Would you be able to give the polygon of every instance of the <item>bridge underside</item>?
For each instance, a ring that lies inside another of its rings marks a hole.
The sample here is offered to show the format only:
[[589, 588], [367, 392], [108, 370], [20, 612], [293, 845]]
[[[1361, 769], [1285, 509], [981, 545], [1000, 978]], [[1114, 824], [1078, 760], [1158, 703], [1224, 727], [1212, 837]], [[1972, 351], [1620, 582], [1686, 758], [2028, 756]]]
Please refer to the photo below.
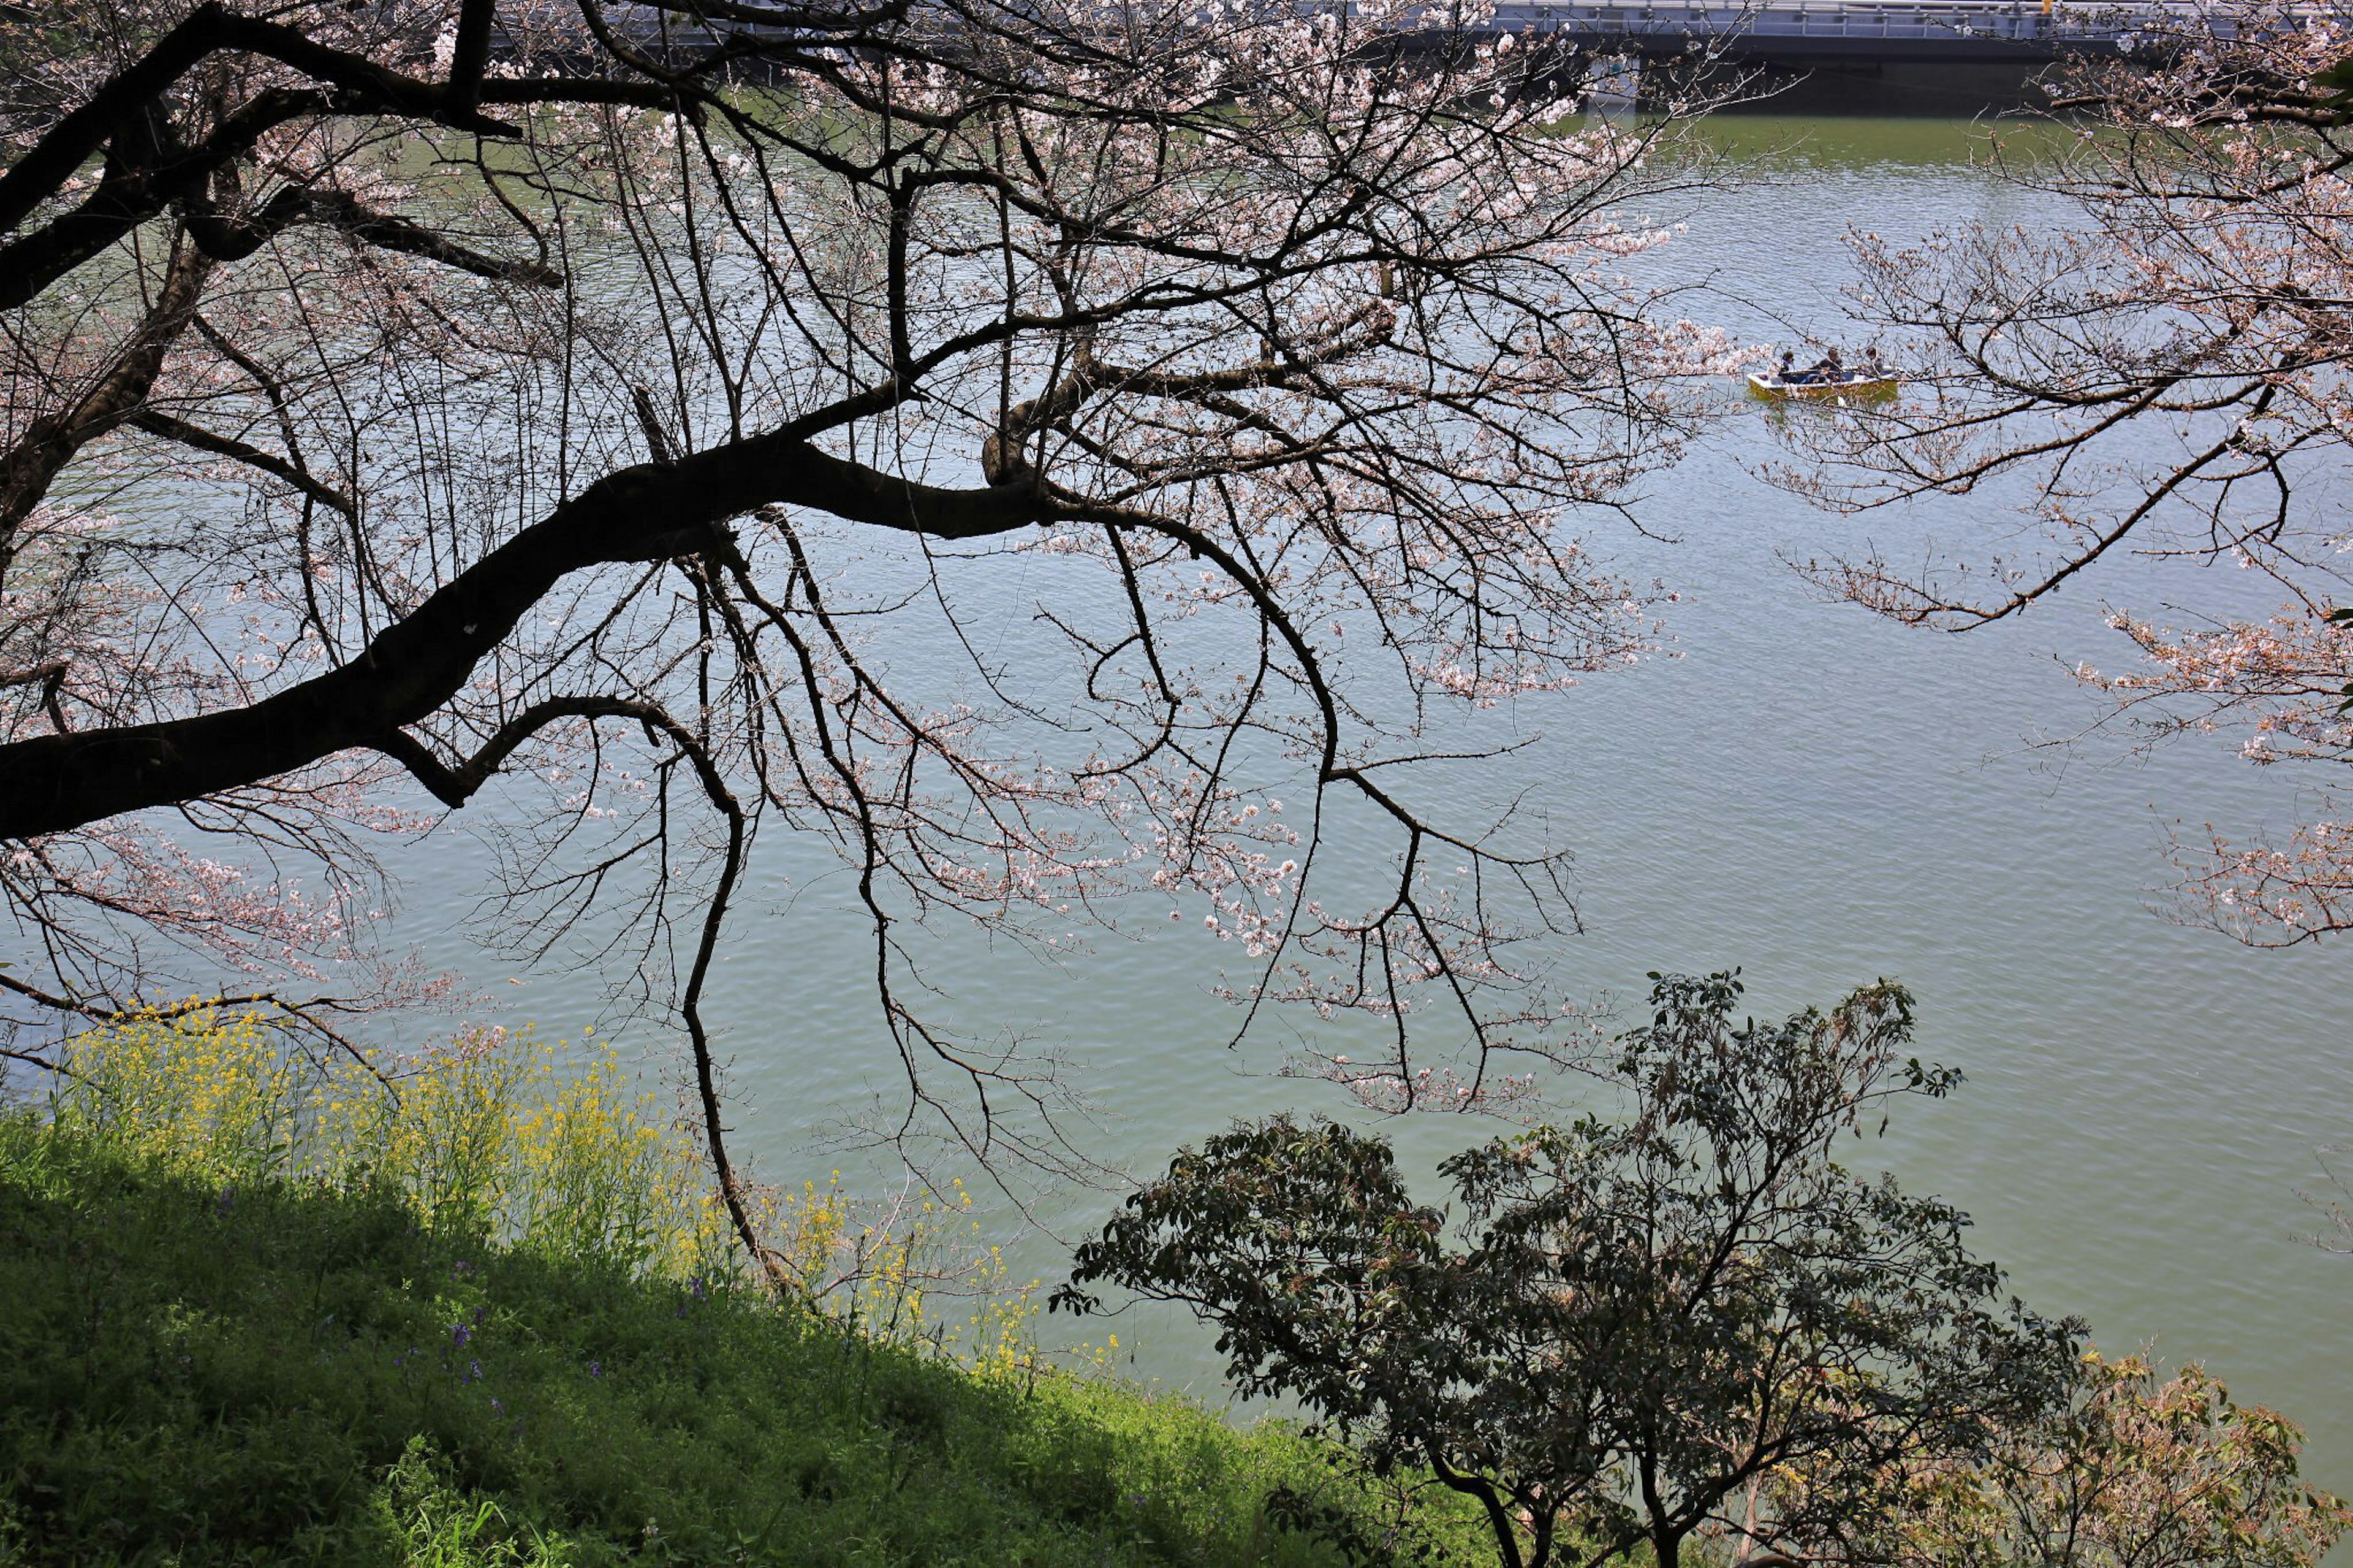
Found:
[[1532, 32], [1531, 43], [1557, 61], [1547, 76], [1551, 90], [1661, 102], [1738, 79], [1752, 79], [1760, 96], [1754, 108], [1774, 113], [1945, 117], [2018, 108], [2044, 101], [2033, 83], [2065, 59], [2089, 51], [2114, 53], [2115, 42], [1980, 37], [1776, 37], [1746, 33], [1724, 36], [1578, 26], [1565, 23]]
[[1759, 87], [1767, 95], [1747, 107], [1759, 111], [1794, 116], [1850, 116], [1960, 118], [2042, 105], [2050, 101], [2033, 84], [2052, 62], [1946, 62], [1851, 60], [1799, 64], [1770, 60], [1755, 62], [1765, 74]]
[[1606, 95], [1621, 95], [1640, 79], [1643, 96], [1675, 96], [1694, 76], [1757, 72], [1778, 90], [1770, 106], [1788, 111], [1945, 114], [2014, 107], [2035, 100], [2031, 80], [2070, 57], [2179, 47], [2196, 28], [2165, 10], [2031, 0], [1499, 0], [1493, 25], [1556, 54], [1566, 73], [1580, 70]]

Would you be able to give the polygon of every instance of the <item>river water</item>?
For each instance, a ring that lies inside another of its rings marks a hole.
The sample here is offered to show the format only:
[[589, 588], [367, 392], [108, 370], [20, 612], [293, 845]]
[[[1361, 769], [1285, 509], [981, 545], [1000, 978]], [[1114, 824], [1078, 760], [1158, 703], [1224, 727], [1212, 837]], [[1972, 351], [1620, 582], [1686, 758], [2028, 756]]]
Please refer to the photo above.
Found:
[[[2295, 780], [2240, 763], [2228, 737], [2173, 745], [2144, 760], [2099, 737], [2058, 752], [2028, 742], [2080, 730], [2099, 708], [2064, 672], [2076, 658], [2121, 666], [2132, 650], [2101, 624], [2108, 605], [2267, 613], [2273, 599], [2232, 572], [2128, 562], [2020, 620], [1957, 637], [1906, 630], [1815, 597], [1779, 559], [1874, 540], [1900, 560], [1936, 545], [1966, 556], [2014, 526], [1992, 501], [1964, 499], [1856, 521], [1825, 515], [1754, 477], [1776, 451], [1763, 409], [1737, 408], [1679, 468], [1649, 479], [1639, 513], [1667, 542], [1603, 531], [1595, 541], [1630, 575], [1678, 589], [1671, 626], [1680, 656], [1608, 675], [1504, 716], [1534, 745], [1471, 786], [1500, 798], [1532, 786], [1556, 834], [1574, 845], [1584, 933], [1556, 953], [1576, 991], [1640, 1001], [1647, 970], [1744, 967], [1757, 1012], [1784, 1012], [1884, 974], [1906, 981], [1921, 1001], [1923, 1054], [1965, 1069], [1966, 1089], [1900, 1123], [1880, 1152], [1909, 1186], [1954, 1199], [2029, 1302], [2086, 1316], [2103, 1347], [2209, 1363], [2242, 1400], [2272, 1403], [2309, 1428], [2308, 1468], [2321, 1483], [2353, 1492], [2353, 1266], [2298, 1240], [2316, 1221], [2295, 1194], [2316, 1181], [2316, 1147], [2353, 1140], [2353, 1053], [2345, 1049], [2346, 963], [2336, 944], [2266, 952], [2162, 918], [2169, 830], [2284, 828], [2300, 808]], [[2063, 215], [1973, 167], [1974, 131], [1962, 122], [1749, 120], [1725, 132], [1758, 153], [1757, 182], [1696, 206], [1662, 268], [1712, 286], [1685, 308], [1763, 342], [1841, 338], [1847, 227], [1910, 234], [1943, 222], [2055, 223]], [[937, 964], [966, 1008], [1068, 1044], [1103, 1119], [1093, 1151], [1144, 1170], [1237, 1113], [1339, 1108], [1318, 1086], [1252, 1074], [1270, 1056], [1226, 1052], [1216, 944], [1174, 928], [1099, 945], [1059, 975], [1017, 952], [977, 953], [944, 936]], [[862, 985], [871, 949], [839, 879], [804, 880], [789, 849], [765, 862], [713, 987], [744, 1145], [767, 1180], [883, 1173], [818, 1144], [816, 1131], [894, 1084], [895, 1063]], [[452, 918], [488, 852], [461, 825], [403, 857], [410, 937], [486, 984], [501, 1020], [571, 1031], [603, 1011], [595, 973], [561, 964], [514, 972], [464, 944]], [[1186, 1323], [1117, 1321], [1125, 1370], [1217, 1394], [1208, 1335]], [[1493, 1130], [1435, 1117], [1396, 1129], [1423, 1163]], [[1033, 1228], [1008, 1248], [1022, 1274], [1059, 1279], [1063, 1247]], [[1041, 1212], [1067, 1233], [1116, 1200], [1085, 1192], [1049, 1197]], [[1052, 585], [1008, 580], [1019, 615]]]

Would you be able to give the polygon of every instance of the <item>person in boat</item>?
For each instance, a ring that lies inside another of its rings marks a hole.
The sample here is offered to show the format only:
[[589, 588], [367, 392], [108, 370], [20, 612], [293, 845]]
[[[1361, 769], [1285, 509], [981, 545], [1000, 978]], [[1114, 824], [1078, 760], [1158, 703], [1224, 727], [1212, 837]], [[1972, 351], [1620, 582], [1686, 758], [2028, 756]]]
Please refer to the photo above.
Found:
[[1858, 379], [1872, 382], [1879, 382], [1889, 378], [1889, 374], [1884, 367], [1875, 348], [1867, 351], [1865, 365], [1856, 373]]
[[1848, 371], [1841, 362], [1837, 348], [1831, 346], [1825, 353], [1822, 359], [1806, 369], [1797, 379], [1798, 384], [1836, 384], [1850, 379]]
[[1805, 379], [1805, 374], [1795, 369], [1793, 351], [1785, 351], [1781, 356], [1777, 374], [1778, 383], [1785, 385], [1802, 384]]

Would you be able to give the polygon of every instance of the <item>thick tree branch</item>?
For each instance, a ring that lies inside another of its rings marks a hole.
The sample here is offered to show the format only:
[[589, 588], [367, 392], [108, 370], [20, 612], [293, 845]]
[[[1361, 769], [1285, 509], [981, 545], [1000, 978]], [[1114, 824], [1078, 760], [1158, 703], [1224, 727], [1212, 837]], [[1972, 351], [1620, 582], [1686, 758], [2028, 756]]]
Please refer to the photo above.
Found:
[[463, 0], [456, 30], [447, 91], [446, 111], [457, 117], [476, 113], [484, 72], [488, 62], [491, 31], [495, 10], [495, 0]]
[[149, 807], [195, 798], [290, 773], [351, 748], [382, 746], [396, 731], [425, 719], [457, 694], [475, 667], [562, 576], [592, 565], [662, 559], [711, 545], [717, 524], [766, 503], [808, 506], [849, 519], [946, 539], [970, 539], [1008, 531], [1056, 515], [1056, 509], [1029, 486], [955, 491], [913, 483], [828, 455], [786, 430], [694, 454], [676, 463], [639, 465], [607, 476], [474, 564], [375, 639], [350, 664], [241, 708], [143, 725], [88, 730], [0, 745], [0, 838], [29, 837]]
[[150, 408], [131, 415], [127, 422], [138, 429], [195, 449], [228, 458], [279, 479], [320, 502], [349, 516], [357, 512], [357, 503], [348, 495], [319, 479], [290, 461], [244, 441], [206, 430], [187, 421]]
[[361, 56], [322, 46], [295, 28], [232, 13], [207, 0], [150, 49], [138, 62], [114, 76], [58, 122], [0, 181], [0, 233], [14, 230], [132, 119], [145, 113], [191, 68], [215, 52], [233, 50], [270, 58], [350, 92], [383, 111], [447, 121], [452, 128], [506, 137], [516, 134], [515, 127], [478, 115], [470, 100], [458, 108], [448, 89], [406, 78]]
[[68, 729], [61, 701], [62, 686], [70, 667], [61, 658], [20, 670], [0, 670], [0, 690], [14, 686], [36, 684], [39, 686], [43, 709], [59, 733]]
[[[231, 13], [207, 3], [50, 130], [22, 160], [0, 176], [0, 234], [13, 234], [103, 147], [109, 152], [104, 174], [89, 198], [0, 249], [0, 310], [18, 307], [179, 200], [202, 200], [204, 184], [216, 171], [250, 152], [267, 132], [295, 120], [334, 115], [392, 115], [496, 138], [519, 136], [516, 126], [481, 114], [480, 103], [599, 102], [681, 108], [681, 93], [673, 86], [625, 80], [551, 79], [483, 82], [478, 68], [465, 89], [411, 79], [358, 55], [321, 45], [294, 28]], [[163, 114], [164, 97], [195, 65], [225, 50], [273, 60], [309, 76], [324, 87], [265, 89], [225, 118], [201, 141], [186, 146], [175, 141]]]
[[0, 248], [0, 310], [15, 309], [34, 300], [52, 284], [164, 213], [174, 200], [203, 199], [206, 184], [217, 171], [250, 152], [263, 135], [279, 125], [332, 110], [336, 101], [331, 94], [309, 90], [265, 92], [224, 123], [198, 148], [177, 150], [118, 148], [111, 157], [94, 192], [78, 205]]
[[0, 455], [0, 570], [12, 558], [16, 531], [74, 455], [131, 417], [151, 391], [171, 348], [192, 321], [212, 263], [190, 247], [179, 247], [172, 258], [160, 292], [136, 332], [105, 373], [79, 398], [60, 413], [31, 421], [16, 444]]
[[561, 274], [534, 261], [509, 260], [481, 253], [401, 217], [370, 209], [346, 192], [297, 186], [280, 191], [260, 208], [248, 215], [221, 215], [193, 200], [188, 204], [190, 234], [207, 255], [224, 262], [243, 259], [287, 228], [304, 223], [324, 224], [374, 247], [418, 256], [488, 279], [554, 287], [563, 282]]
[[536, 703], [507, 721], [470, 757], [454, 768], [441, 762], [428, 747], [403, 731], [375, 741], [375, 747], [399, 763], [445, 805], [454, 810], [464, 806], [518, 746], [549, 725], [565, 719], [628, 718], [647, 721], [650, 705], [633, 700], [594, 696], [554, 698]]

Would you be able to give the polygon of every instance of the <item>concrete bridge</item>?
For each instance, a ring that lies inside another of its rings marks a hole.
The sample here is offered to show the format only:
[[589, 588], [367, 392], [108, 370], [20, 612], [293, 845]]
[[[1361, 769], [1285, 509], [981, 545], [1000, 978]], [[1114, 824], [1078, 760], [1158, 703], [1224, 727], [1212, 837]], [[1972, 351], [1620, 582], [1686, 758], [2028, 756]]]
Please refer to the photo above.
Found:
[[[1571, 80], [1589, 80], [1603, 97], [1631, 96], [1688, 67], [1717, 64], [1761, 69], [1783, 87], [1769, 102], [1784, 112], [1969, 113], [2026, 102], [2029, 79], [2064, 57], [2085, 52], [2130, 53], [2176, 47], [2184, 35], [2224, 36], [2230, 22], [2196, 0], [1498, 0], [1491, 30], [1525, 35], [1552, 51]], [[691, 47], [718, 42], [712, 31], [624, 5], [615, 9], [622, 31]], [[1350, 5], [1351, 0], [1293, 0], [1307, 8]]]
[[2063, 59], [2091, 54], [2156, 59], [2193, 39], [2232, 37], [2232, 18], [2194, 0], [1498, 0], [1494, 26], [1540, 40], [1561, 60], [1565, 78], [1585, 81], [1600, 100], [1681, 98], [1694, 72], [1719, 78], [1724, 68], [1759, 73], [1772, 91], [1753, 107], [1793, 115], [1968, 116], [2042, 102], [2032, 80]]
[[[2208, 30], [2229, 24], [2196, 0], [2125, 0], [2120, 5], [2086, 0], [1498, 0], [1491, 31], [1546, 34], [1576, 52], [1653, 57], [1699, 52], [1811, 62], [1857, 58], [1976, 61], [2051, 60], [2072, 50], [2129, 48], [2155, 28]], [[619, 32], [649, 43], [659, 37], [689, 47], [717, 43], [713, 29], [625, 0], [612, 8]], [[1305, 10], [1353, 7], [1350, 0], [1295, 0]], [[756, 34], [782, 30], [754, 26], [743, 30]]]
[[1546, 35], [1583, 54], [1660, 58], [1698, 54], [1799, 68], [1855, 63], [2041, 66], [2073, 52], [2133, 50], [2165, 28], [2209, 28], [2211, 14], [2188, 5], [2073, 5], [2065, 0], [1758, 0], [1746, 5], [1720, 0], [1500, 0], [1494, 19], [1497, 28]]

